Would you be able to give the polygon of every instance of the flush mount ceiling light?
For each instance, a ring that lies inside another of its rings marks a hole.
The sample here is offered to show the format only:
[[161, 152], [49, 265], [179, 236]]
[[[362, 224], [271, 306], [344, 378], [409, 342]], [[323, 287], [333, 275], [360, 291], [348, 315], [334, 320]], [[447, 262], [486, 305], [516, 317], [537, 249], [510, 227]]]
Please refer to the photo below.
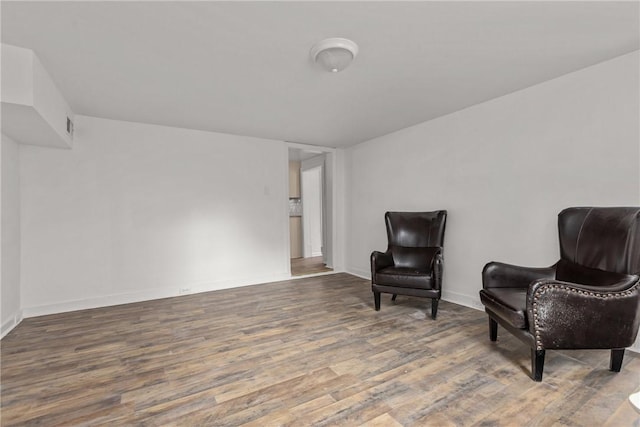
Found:
[[356, 43], [350, 40], [343, 38], [329, 38], [316, 43], [311, 49], [310, 54], [311, 58], [314, 62], [319, 64], [328, 71], [335, 73], [341, 71], [347, 67], [357, 55], [358, 51], [358, 47]]

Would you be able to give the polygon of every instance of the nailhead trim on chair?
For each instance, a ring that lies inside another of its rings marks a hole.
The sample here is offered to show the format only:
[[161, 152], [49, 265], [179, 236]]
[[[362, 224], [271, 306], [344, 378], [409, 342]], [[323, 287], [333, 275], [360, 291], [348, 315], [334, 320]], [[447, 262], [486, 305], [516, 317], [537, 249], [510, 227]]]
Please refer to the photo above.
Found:
[[577, 289], [571, 287], [554, 284], [542, 284], [539, 288], [534, 291], [533, 300], [533, 315], [535, 328], [536, 350], [543, 350], [541, 343], [541, 338], [539, 333], [540, 323], [538, 316], [538, 302], [537, 297], [548, 291], [553, 291], [557, 290], [568, 293], [575, 293], [579, 295], [592, 296], [598, 298], [608, 299], [613, 298], [619, 298], [632, 295], [632, 293], [636, 291], [640, 285], [640, 281], [624, 292], [620, 292], [602, 293]]

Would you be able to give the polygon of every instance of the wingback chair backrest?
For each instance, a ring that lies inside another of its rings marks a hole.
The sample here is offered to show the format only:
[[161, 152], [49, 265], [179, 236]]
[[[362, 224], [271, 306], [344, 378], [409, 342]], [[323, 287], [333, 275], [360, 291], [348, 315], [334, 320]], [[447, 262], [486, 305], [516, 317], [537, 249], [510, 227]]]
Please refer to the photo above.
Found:
[[386, 212], [385, 219], [389, 244], [387, 249], [391, 252], [395, 267], [403, 267], [426, 271], [430, 268], [431, 260], [443, 245], [446, 216], [445, 210], [430, 212]]
[[386, 212], [385, 217], [389, 246], [414, 247], [443, 247], [443, 241], [447, 211], [443, 210], [430, 212]]
[[589, 268], [624, 274], [640, 274], [640, 207], [577, 207], [563, 210], [558, 217], [558, 226], [560, 242], [560, 252], [562, 260]]

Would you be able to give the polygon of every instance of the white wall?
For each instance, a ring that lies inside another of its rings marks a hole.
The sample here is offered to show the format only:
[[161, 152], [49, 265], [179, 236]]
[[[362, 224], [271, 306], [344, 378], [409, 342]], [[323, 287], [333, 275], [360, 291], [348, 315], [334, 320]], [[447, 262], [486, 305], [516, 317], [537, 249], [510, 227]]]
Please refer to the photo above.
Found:
[[494, 260], [523, 265], [546, 266], [558, 260], [557, 213], [565, 207], [584, 205], [636, 205], [640, 204], [639, 101], [639, 53], [635, 52], [452, 114], [399, 131], [356, 146], [347, 151], [348, 221], [347, 271], [369, 278], [369, 255], [373, 249], [383, 250], [387, 247], [383, 215], [386, 210], [408, 210], [423, 211], [447, 209], [449, 214], [445, 236], [445, 263], [443, 298], [479, 308], [478, 292], [481, 287], [481, 271], [485, 263]]
[[58, 150], [23, 145], [20, 152], [22, 228], [22, 305], [27, 316], [176, 295], [183, 289], [194, 292], [287, 278], [288, 217], [286, 208], [287, 148], [283, 142], [142, 124], [76, 116], [76, 136], [73, 150]]
[[336, 152], [325, 154], [324, 179], [324, 184], [323, 215], [323, 232], [324, 236], [323, 261], [329, 268], [333, 268], [340, 263], [333, 262], [336, 252], [334, 248], [334, 220], [336, 205], [334, 198], [336, 192], [334, 188], [335, 182], [335, 162]]
[[[333, 217], [334, 201], [334, 179], [333, 160], [335, 157], [335, 151], [330, 152], [326, 152], [308, 159], [301, 161], [301, 182], [304, 178], [304, 174], [312, 169], [316, 169], [317, 176], [311, 179], [316, 182], [310, 185], [315, 194], [305, 196], [303, 190], [303, 214], [305, 213], [305, 199], [316, 199], [311, 203], [316, 206], [310, 208], [316, 213], [316, 217], [310, 222], [317, 223], [311, 226], [315, 235], [313, 239], [312, 246], [305, 256], [318, 256], [322, 255], [324, 264], [330, 268], [334, 268], [334, 252], [333, 245], [334, 223]], [[303, 215], [303, 226], [305, 219]]]
[[302, 197], [303, 213], [303, 243], [304, 247], [303, 252], [305, 258], [312, 257], [321, 256], [323, 247], [323, 211], [323, 205], [322, 201], [323, 195], [323, 183], [322, 172], [323, 166], [319, 166], [313, 168], [301, 170]]
[[326, 169], [334, 171], [331, 181], [331, 196], [328, 200], [327, 210], [332, 213], [330, 214], [331, 222], [328, 223], [331, 228], [330, 241], [332, 268], [337, 272], [345, 270], [346, 260], [347, 232], [346, 234], [347, 222], [347, 200], [346, 193], [347, 189], [346, 180], [346, 165], [345, 160], [346, 154], [344, 149], [336, 149], [335, 152], [327, 157], [327, 165]]
[[20, 200], [19, 177], [19, 148], [18, 143], [2, 133], [1, 138], [1, 238], [1, 291], [0, 298], [1, 302], [0, 313], [1, 327], [0, 336], [3, 336], [19, 323], [22, 318], [20, 295]]

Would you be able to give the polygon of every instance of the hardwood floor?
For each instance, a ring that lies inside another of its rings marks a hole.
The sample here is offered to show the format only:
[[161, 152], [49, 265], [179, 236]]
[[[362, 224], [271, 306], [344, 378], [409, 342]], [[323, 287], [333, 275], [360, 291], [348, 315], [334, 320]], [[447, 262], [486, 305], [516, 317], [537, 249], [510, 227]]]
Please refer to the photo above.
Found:
[[395, 304], [385, 297], [380, 312], [375, 312], [369, 282], [344, 273], [27, 319], [1, 341], [1, 425], [69, 425], [296, 426], [351, 425], [388, 426], [551, 426], [638, 426], [638, 418], [626, 398], [640, 386], [640, 357], [628, 352], [620, 374], [608, 372], [608, 351], [548, 351], [542, 384], [529, 380], [529, 349], [500, 328], [497, 344], [489, 342], [487, 317], [482, 312], [442, 301], [436, 321], [424, 316], [430, 305], [428, 300], [399, 296]]
[[334, 271], [330, 268], [326, 267], [323, 261], [323, 256], [318, 257], [300, 258], [295, 258], [291, 259], [291, 276], [297, 276], [320, 273]]

